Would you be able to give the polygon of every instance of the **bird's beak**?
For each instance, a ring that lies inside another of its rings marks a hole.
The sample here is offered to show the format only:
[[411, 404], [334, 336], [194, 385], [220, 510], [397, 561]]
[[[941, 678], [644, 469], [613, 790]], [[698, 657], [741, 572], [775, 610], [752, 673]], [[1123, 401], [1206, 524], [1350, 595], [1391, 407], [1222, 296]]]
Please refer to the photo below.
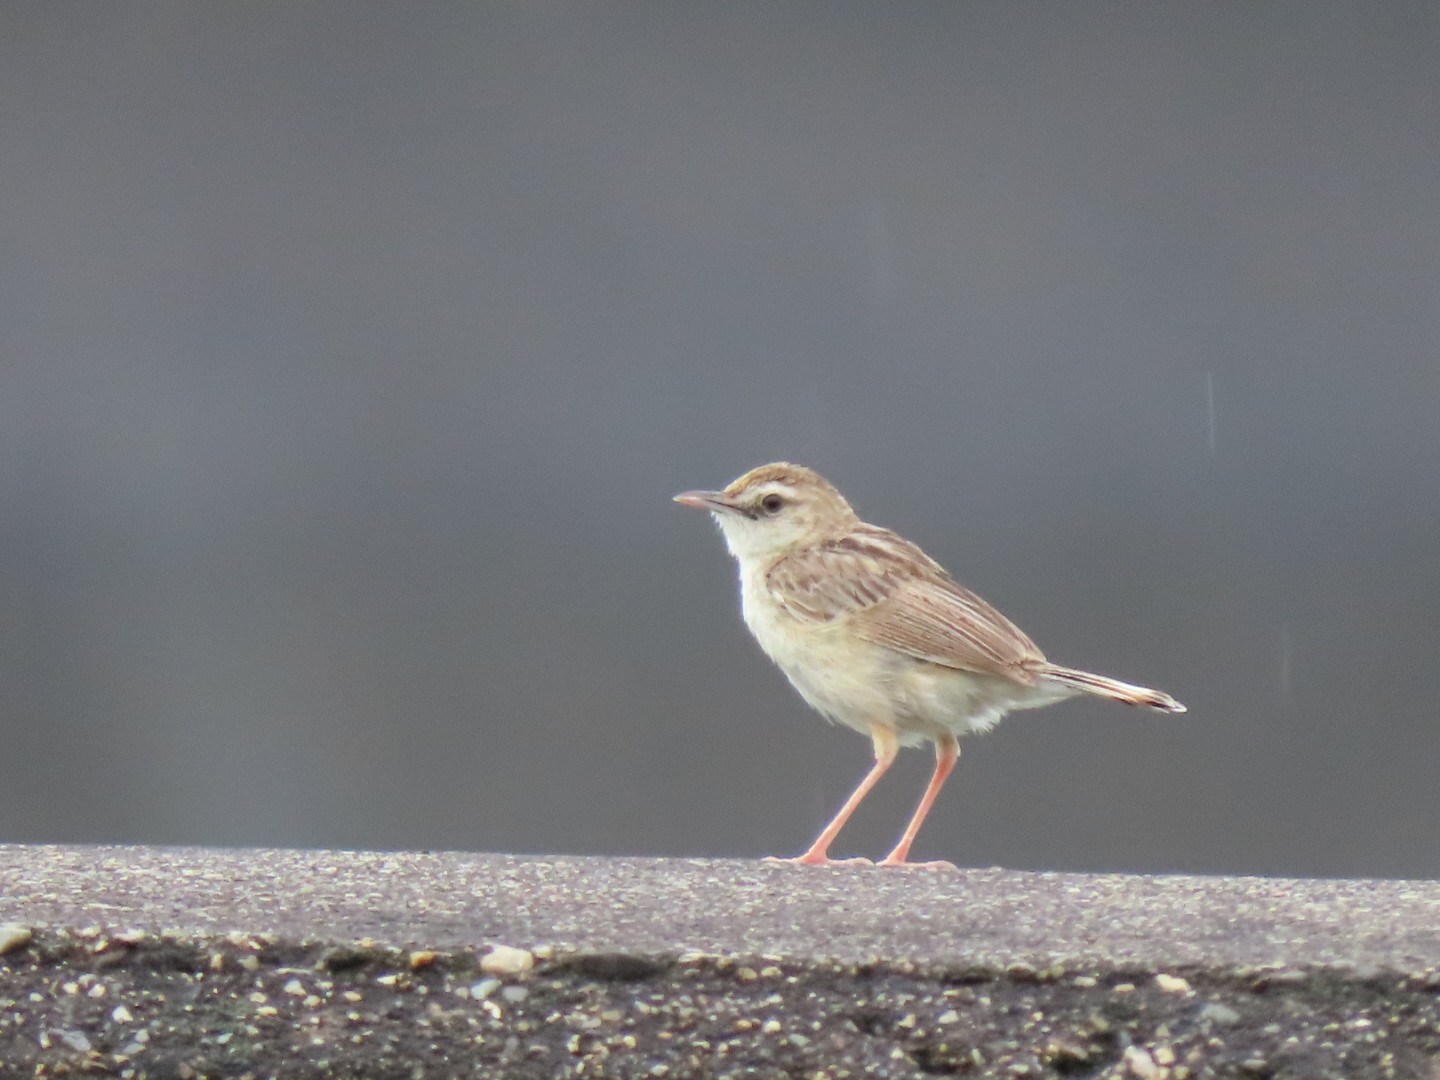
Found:
[[681, 493], [673, 497], [673, 501], [683, 505], [715, 512], [724, 512], [739, 513], [739, 508], [724, 492], [698, 490], [694, 490]]

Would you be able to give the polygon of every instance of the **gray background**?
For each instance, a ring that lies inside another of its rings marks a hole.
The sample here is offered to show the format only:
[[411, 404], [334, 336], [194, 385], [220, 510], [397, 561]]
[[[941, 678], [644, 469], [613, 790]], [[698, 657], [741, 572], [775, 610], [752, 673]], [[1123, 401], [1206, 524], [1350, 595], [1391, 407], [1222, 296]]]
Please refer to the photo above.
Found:
[[[1018, 715], [967, 749], [916, 853], [983, 867], [1439, 876], [1440, 418], [1440, 7], [1430, 4], [417, 3], [75, 4], [45, 0], [0, 8], [0, 839], [736, 855], [798, 852], [866, 767], [868, 744], [811, 716], [742, 630], [729, 561], [706, 519], [667, 500], [777, 457], [811, 463], [838, 483], [866, 518], [904, 531], [1024, 626], [1055, 659], [1171, 690], [1192, 708], [1177, 719], [1086, 701]], [[837, 850], [882, 854], [918, 796], [930, 759], [912, 751], [865, 807]]]

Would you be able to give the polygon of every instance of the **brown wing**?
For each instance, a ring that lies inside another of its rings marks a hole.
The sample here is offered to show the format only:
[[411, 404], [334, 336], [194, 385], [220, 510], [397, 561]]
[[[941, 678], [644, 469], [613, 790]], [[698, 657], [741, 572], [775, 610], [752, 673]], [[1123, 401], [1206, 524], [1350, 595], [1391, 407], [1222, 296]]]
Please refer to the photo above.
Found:
[[795, 619], [814, 624], [845, 617], [850, 627], [862, 638], [914, 657], [957, 669], [1003, 675], [1028, 683], [1034, 680], [1030, 669], [1044, 662], [1043, 654], [1020, 629], [973, 592], [955, 582], [917, 546], [882, 528], [863, 526], [842, 539], [796, 553], [773, 566], [766, 580], [772, 595]]

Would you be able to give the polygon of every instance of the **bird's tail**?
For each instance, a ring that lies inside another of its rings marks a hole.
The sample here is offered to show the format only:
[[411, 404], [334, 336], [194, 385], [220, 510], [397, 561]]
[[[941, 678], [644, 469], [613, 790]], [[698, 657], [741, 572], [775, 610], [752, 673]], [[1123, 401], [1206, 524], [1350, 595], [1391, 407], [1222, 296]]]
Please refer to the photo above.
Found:
[[1038, 673], [1043, 678], [1073, 689], [1118, 701], [1129, 705], [1144, 706], [1169, 713], [1183, 713], [1187, 708], [1168, 694], [1153, 689], [1125, 683], [1109, 677], [1047, 663]]

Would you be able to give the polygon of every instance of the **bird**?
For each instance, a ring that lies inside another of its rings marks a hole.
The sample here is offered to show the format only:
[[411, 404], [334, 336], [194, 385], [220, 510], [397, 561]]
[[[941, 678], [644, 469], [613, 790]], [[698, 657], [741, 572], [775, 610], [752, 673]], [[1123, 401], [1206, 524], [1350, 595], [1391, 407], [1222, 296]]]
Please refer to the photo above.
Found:
[[674, 502], [710, 512], [738, 566], [743, 620], [766, 655], [776, 663], [802, 698], [827, 719], [870, 736], [875, 763], [807, 850], [783, 861], [807, 865], [869, 863], [868, 859], [831, 859], [829, 849], [853, 813], [893, 763], [900, 747], [934, 744], [934, 772], [905, 830], [880, 866], [951, 866], [909, 861], [911, 847], [960, 755], [959, 737], [989, 730], [1010, 711], [1048, 705], [1084, 693], [1169, 713], [1184, 713], [1186, 707], [1164, 692], [1052, 663], [1014, 623], [952, 576], [917, 545], [888, 529], [863, 522], [837, 488], [809, 467], [777, 461], [750, 470], [720, 491], [692, 490], [674, 496]]

